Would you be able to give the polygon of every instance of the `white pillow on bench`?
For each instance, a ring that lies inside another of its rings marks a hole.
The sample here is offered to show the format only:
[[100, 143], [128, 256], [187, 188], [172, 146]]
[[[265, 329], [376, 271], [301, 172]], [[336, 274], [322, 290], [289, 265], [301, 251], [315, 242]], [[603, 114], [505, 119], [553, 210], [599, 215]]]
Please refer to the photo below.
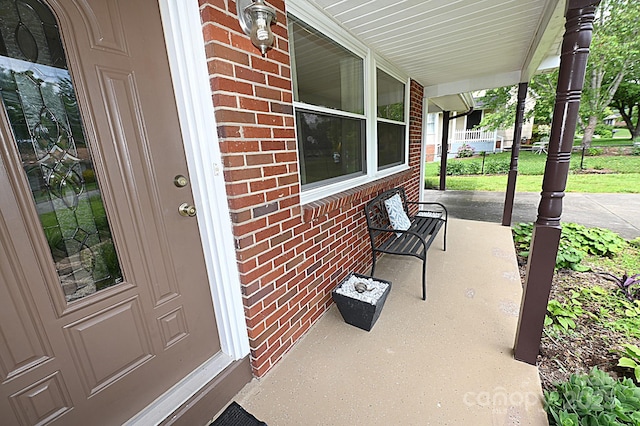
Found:
[[[399, 194], [395, 194], [395, 195], [384, 201], [385, 205], [388, 215], [391, 226], [393, 229], [407, 231], [411, 225], [411, 222], [405, 211]], [[404, 235], [402, 233], [396, 233], [397, 237]]]

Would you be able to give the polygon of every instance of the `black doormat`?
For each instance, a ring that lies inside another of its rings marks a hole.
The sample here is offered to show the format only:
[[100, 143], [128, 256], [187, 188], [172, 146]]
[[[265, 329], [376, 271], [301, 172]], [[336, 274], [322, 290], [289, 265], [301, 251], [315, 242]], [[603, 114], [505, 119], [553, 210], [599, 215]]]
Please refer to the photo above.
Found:
[[208, 426], [267, 426], [267, 424], [257, 419], [245, 410], [237, 403], [234, 401]]

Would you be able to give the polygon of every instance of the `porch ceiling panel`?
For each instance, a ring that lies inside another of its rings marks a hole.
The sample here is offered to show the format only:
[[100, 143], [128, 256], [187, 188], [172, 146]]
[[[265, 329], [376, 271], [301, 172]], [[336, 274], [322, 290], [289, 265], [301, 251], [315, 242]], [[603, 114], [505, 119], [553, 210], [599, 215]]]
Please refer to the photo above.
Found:
[[335, 21], [425, 87], [425, 96], [440, 96], [516, 83], [528, 80], [542, 62], [558, 54], [562, 32], [565, 0], [309, 0]]

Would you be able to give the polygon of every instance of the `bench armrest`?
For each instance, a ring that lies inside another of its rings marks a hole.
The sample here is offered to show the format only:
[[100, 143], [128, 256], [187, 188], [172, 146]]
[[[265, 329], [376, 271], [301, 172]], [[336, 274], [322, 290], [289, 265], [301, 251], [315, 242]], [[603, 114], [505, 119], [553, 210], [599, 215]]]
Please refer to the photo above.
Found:
[[448, 217], [448, 213], [447, 209], [442, 203], [436, 202], [424, 202], [410, 201], [406, 201], [409, 206], [410, 204], [422, 206], [430, 206], [428, 205], [435, 206], [439, 206], [443, 211], [445, 215], [445, 221]]

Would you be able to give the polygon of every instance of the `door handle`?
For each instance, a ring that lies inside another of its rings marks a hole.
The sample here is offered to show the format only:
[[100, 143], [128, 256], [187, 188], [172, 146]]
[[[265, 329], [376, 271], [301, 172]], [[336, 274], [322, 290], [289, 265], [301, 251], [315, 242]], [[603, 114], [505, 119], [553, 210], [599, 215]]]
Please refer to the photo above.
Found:
[[196, 216], [196, 207], [187, 203], [183, 203], [178, 207], [178, 211], [181, 216], [186, 217], [192, 217]]

